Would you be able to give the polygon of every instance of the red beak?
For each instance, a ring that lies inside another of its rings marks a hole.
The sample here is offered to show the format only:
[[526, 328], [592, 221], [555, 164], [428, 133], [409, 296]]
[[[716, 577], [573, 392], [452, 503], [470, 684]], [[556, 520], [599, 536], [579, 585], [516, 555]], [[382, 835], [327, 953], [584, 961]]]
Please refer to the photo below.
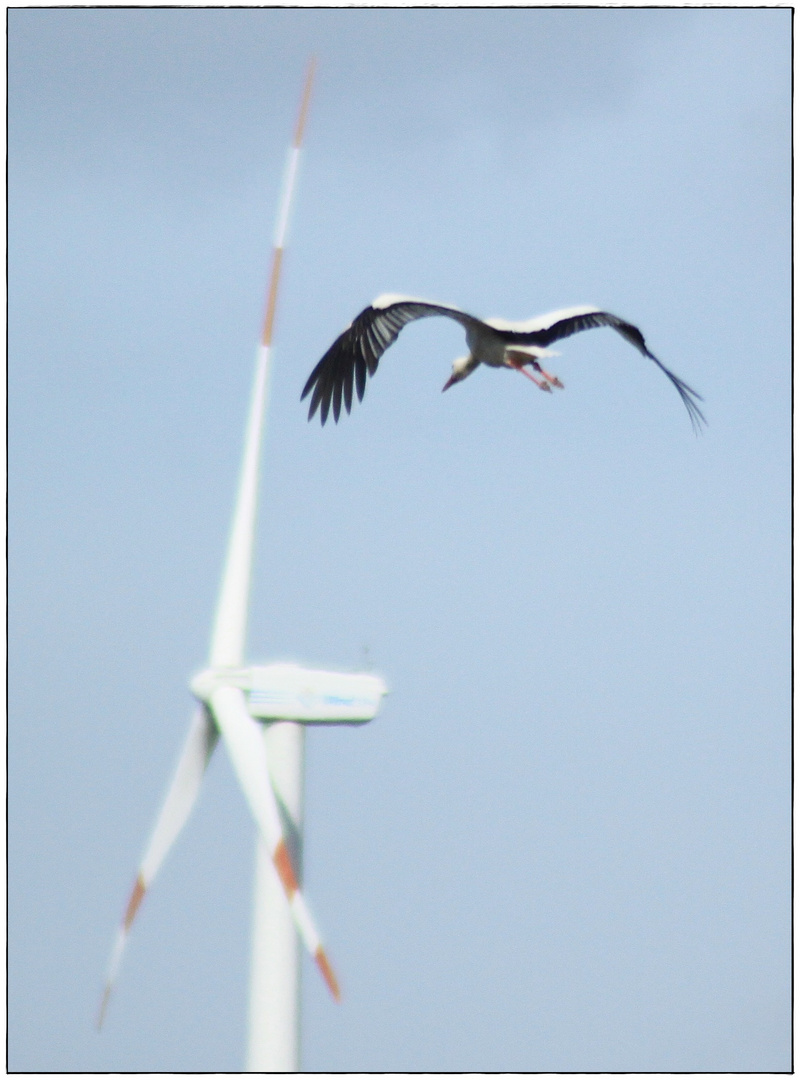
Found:
[[444, 385], [442, 389], [443, 393], [446, 390], [459, 380], [457, 379], [455, 375], [451, 375], [451, 376]]

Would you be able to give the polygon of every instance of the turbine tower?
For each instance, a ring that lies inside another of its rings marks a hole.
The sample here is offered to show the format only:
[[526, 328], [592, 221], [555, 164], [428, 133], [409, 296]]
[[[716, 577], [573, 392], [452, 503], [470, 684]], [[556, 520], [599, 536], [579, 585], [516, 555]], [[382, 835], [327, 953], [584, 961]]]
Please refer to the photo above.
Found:
[[221, 734], [234, 769], [258, 828], [247, 1071], [292, 1072], [299, 1068], [299, 965], [298, 934], [316, 963], [334, 998], [339, 999], [338, 983], [304, 899], [301, 883], [302, 800], [304, 723], [362, 723], [375, 717], [387, 687], [377, 675], [322, 671], [279, 662], [259, 667], [245, 666], [244, 655], [256, 517], [260, 454], [268, 390], [272, 337], [280, 271], [314, 71], [313, 59], [309, 66], [280, 199], [266, 309], [245, 436], [241, 473], [213, 628], [208, 667], [191, 680], [190, 687], [198, 703], [173, 779], [143, 858], [114, 945], [97, 1023], [100, 1028], [132, 924], [147, 890], [193, 809], [207, 764]]

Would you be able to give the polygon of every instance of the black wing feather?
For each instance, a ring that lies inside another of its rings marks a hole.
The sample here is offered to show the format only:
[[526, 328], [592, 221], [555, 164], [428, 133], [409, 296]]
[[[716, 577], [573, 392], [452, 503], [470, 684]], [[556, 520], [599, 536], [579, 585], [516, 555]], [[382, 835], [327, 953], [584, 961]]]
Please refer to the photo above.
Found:
[[349, 414], [352, 404], [353, 390], [353, 386], [355, 370], [355, 365], [346, 371], [343, 385], [344, 399], [346, 409]]
[[363, 358], [357, 358], [355, 365], [356, 388], [359, 401], [363, 400], [367, 378], [367, 366]]
[[301, 395], [301, 401], [313, 390], [307, 419], [311, 420], [319, 408], [321, 421], [324, 426], [332, 404], [334, 419], [338, 423], [343, 395], [345, 409], [349, 414], [352, 404], [352, 393], [354, 376], [358, 399], [363, 400], [368, 375], [374, 375], [381, 357], [407, 323], [422, 318], [438, 315], [448, 316], [465, 324], [470, 318], [456, 309], [414, 300], [401, 300], [388, 306], [376, 308], [371, 305], [362, 311], [336, 340], [311, 372]]
[[519, 332], [505, 331], [503, 335], [520, 344], [535, 344], [545, 347], [555, 341], [587, 329], [608, 326], [615, 330], [641, 353], [653, 361], [671, 381], [679, 393], [689, 415], [694, 431], [698, 433], [707, 422], [697, 402], [704, 399], [670, 370], [650, 351], [640, 330], [634, 325], [608, 312], [595, 311], [570, 316], [560, 319], [548, 327], [533, 331]]

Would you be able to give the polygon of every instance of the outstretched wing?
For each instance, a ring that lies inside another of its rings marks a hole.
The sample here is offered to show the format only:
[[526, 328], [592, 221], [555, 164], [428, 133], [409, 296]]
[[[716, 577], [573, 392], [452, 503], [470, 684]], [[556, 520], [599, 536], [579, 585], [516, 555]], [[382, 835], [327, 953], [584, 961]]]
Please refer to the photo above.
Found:
[[313, 389], [308, 416], [310, 421], [319, 407], [321, 422], [324, 426], [332, 403], [334, 418], [338, 423], [343, 396], [346, 410], [351, 411], [354, 380], [359, 401], [363, 398], [368, 373], [374, 375], [381, 356], [397, 338], [404, 325], [418, 319], [438, 315], [451, 317], [466, 327], [475, 320], [459, 310], [448, 306], [434, 304], [420, 299], [385, 293], [362, 311], [336, 340], [316, 366], [307, 380], [301, 396], [302, 401]]
[[671, 371], [648, 349], [641, 331], [635, 326], [612, 314], [593, 307], [585, 306], [558, 310], [521, 323], [513, 323], [498, 319], [486, 319], [486, 323], [500, 332], [510, 343], [546, 346], [555, 341], [587, 329], [608, 326], [615, 330], [641, 353], [652, 360], [671, 381], [678, 391], [690, 417], [694, 429], [697, 433], [706, 420], [697, 403], [702, 397]]

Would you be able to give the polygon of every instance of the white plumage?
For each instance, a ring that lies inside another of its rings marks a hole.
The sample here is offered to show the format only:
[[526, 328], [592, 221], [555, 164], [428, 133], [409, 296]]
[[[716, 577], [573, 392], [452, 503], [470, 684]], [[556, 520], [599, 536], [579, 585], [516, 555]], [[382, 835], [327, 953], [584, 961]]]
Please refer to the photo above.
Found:
[[[361, 312], [331, 346], [309, 376], [300, 399], [312, 393], [308, 416], [310, 420], [319, 408], [321, 421], [324, 426], [332, 405], [334, 420], [338, 422], [343, 400], [347, 412], [351, 410], [354, 384], [359, 400], [363, 398], [368, 374], [374, 375], [381, 357], [408, 323], [425, 317], [446, 316], [461, 324], [465, 331], [469, 354], [454, 361], [451, 375], [443, 389], [463, 380], [481, 363], [494, 367], [508, 367], [520, 371], [544, 390], [562, 386], [561, 382], [542, 367], [539, 360], [555, 354], [546, 350], [549, 344], [583, 330], [606, 326], [611, 327], [660, 368], [678, 390], [696, 432], [706, 421], [697, 403], [703, 399], [682, 380], [663, 365], [647, 347], [638, 327], [594, 306], [579, 306], [561, 309], [521, 322], [512, 322], [497, 318], [482, 320], [454, 307], [396, 294], [383, 294]], [[537, 372], [540, 378], [526, 370], [526, 365]]]

